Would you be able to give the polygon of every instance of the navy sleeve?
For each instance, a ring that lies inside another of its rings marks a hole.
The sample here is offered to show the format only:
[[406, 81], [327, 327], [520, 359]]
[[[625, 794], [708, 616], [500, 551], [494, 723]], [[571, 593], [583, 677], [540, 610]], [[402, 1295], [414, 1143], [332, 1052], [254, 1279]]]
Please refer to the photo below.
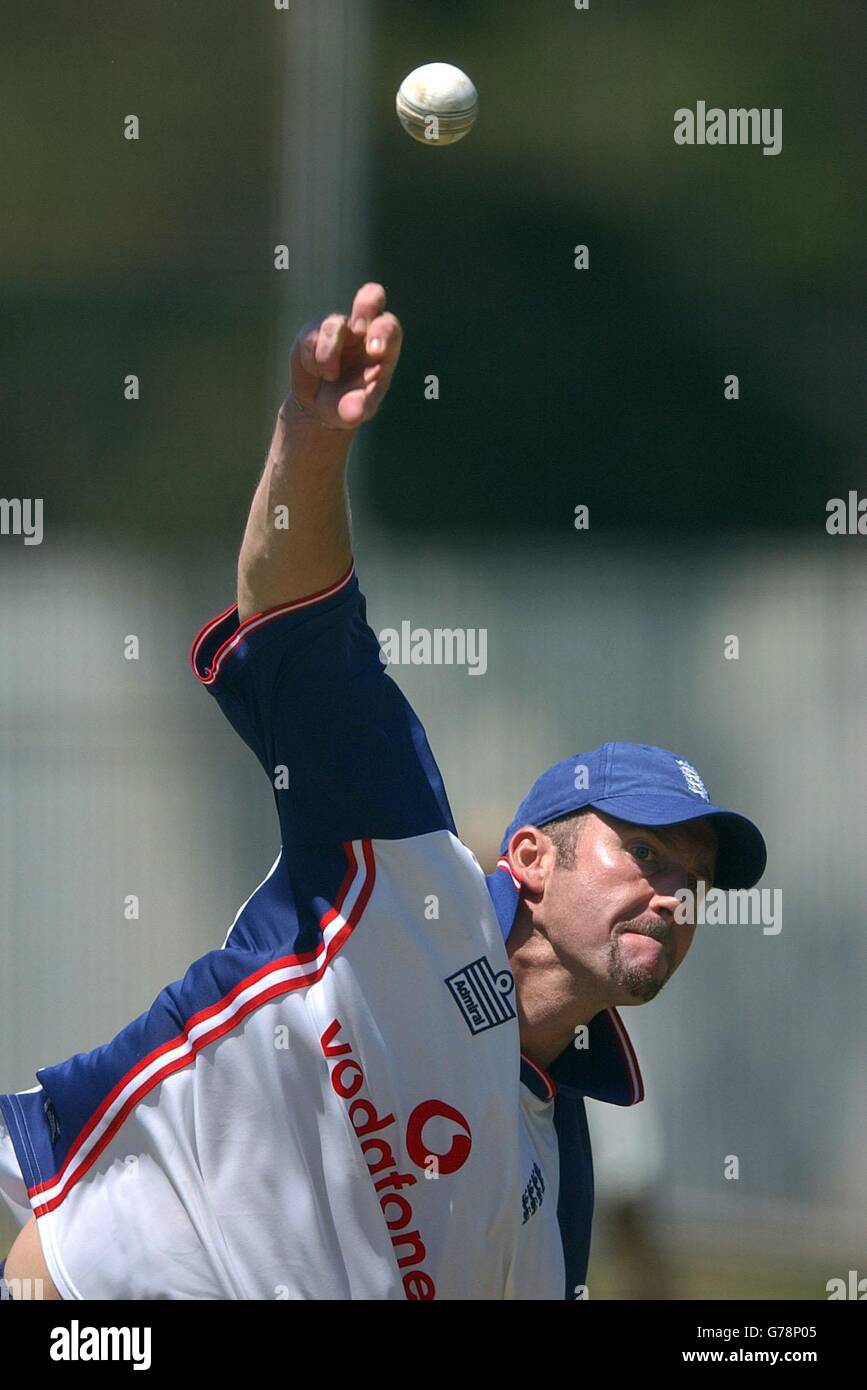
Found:
[[204, 627], [194, 642], [190, 657], [194, 672], [217, 701], [227, 718], [258, 758], [274, 787], [284, 846], [322, 848], [361, 838], [404, 839], [443, 829], [455, 830], [442, 780], [418, 717], [384, 668], [378, 640], [367, 623], [365, 602], [353, 567], [329, 589], [256, 615], [239, 625], [236, 605]]

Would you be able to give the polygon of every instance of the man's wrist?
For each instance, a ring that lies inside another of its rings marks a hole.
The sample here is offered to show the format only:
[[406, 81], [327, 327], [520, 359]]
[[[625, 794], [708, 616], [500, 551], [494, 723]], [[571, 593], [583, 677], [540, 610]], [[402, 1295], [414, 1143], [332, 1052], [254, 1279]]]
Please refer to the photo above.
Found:
[[344, 426], [330, 426], [325, 424], [317, 413], [309, 407], [305, 406], [290, 394], [283, 403], [279, 412], [281, 417], [288, 426], [296, 425], [307, 426], [324, 434], [350, 438], [354, 435], [356, 427]]
[[272, 457], [290, 456], [298, 460], [307, 457], [319, 462], [327, 460], [346, 464], [356, 430], [327, 427], [311, 412], [302, 407], [292, 397], [288, 397], [279, 408], [274, 438], [270, 452]]

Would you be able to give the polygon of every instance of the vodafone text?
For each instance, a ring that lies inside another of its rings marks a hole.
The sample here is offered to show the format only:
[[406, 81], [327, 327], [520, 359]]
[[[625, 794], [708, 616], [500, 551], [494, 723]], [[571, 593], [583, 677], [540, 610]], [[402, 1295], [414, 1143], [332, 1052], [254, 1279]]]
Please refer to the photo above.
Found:
[[[342, 1030], [342, 1024], [336, 1018], [321, 1035], [320, 1044], [326, 1060], [331, 1064], [330, 1077], [333, 1090], [342, 1100], [349, 1101], [348, 1114], [372, 1178], [396, 1255], [407, 1300], [432, 1300], [437, 1296], [433, 1278], [422, 1267], [427, 1252], [419, 1229], [409, 1229], [415, 1222], [413, 1206], [402, 1190], [414, 1187], [418, 1180], [414, 1174], [398, 1172], [393, 1149], [382, 1133], [397, 1123], [392, 1113], [380, 1117], [372, 1101], [358, 1094], [365, 1084], [365, 1075], [348, 1042], [336, 1042]], [[469, 1123], [456, 1108], [441, 1100], [429, 1099], [414, 1107], [406, 1124], [405, 1147], [411, 1160], [431, 1179], [452, 1174], [463, 1166], [470, 1154], [472, 1139]], [[457, 1127], [449, 1148], [444, 1154], [433, 1154], [424, 1141], [424, 1126], [435, 1117], [447, 1119]]]

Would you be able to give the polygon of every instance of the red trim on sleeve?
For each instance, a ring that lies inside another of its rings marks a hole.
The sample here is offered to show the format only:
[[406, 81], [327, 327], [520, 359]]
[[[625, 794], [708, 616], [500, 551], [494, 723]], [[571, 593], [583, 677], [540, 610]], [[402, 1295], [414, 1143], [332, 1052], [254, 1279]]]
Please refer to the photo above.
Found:
[[[76, 1137], [58, 1174], [27, 1189], [36, 1218], [56, 1209], [72, 1189], [83, 1178], [135, 1108], [161, 1081], [195, 1062], [199, 1053], [238, 1027], [247, 1016], [265, 1004], [317, 982], [360, 922], [376, 881], [376, 861], [371, 840], [358, 842], [362, 855], [360, 864], [352, 841], [342, 843], [348, 867], [334, 905], [320, 919], [321, 940], [315, 950], [278, 957], [237, 982], [227, 994], [189, 1018], [179, 1033], [143, 1057], [118, 1081]], [[343, 922], [326, 943], [324, 932], [337, 921]], [[190, 1038], [191, 1033], [213, 1018], [213, 1027]], [[346, 905], [352, 887], [357, 889], [348, 911]], [[114, 1115], [112, 1109], [118, 1101], [123, 1101]], [[33, 1206], [35, 1199], [44, 1195], [44, 1200]], [[153, 1065], [163, 1058], [169, 1058], [158, 1067]]]
[[205, 687], [213, 684], [226, 660], [240, 643], [253, 631], [280, 617], [334, 596], [350, 582], [355, 570], [354, 559], [345, 574], [332, 585], [313, 594], [265, 610], [248, 618], [217, 648], [209, 667], [200, 673], [197, 662], [202, 645], [216, 628], [237, 611], [237, 602], [206, 624], [197, 635], [190, 650], [190, 663], [194, 675]]

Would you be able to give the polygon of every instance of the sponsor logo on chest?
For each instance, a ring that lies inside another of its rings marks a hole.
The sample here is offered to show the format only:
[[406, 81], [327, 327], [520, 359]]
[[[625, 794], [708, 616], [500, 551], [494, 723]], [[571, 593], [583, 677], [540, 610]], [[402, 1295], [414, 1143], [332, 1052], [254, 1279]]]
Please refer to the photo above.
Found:
[[476, 1035], [516, 1018], [515, 1010], [509, 998], [514, 989], [514, 978], [509, 970], [495, 972], [487, 957], [483, 956], [465, 966], [444, 980], [472, 1034]]
[[[344, 1026], [335, 1018], [320, 1037], [321, 1050], [329, 1065], [332, 1089], [348, 1106], [349, 1119], [364, 1156], [397, 1259], [407, 1300], [435, 1300], [435, 1281], [423, 1267], [427, 1253], [422, 1235], [416, 1224], [410, 1190], [419, 1182], [414, 1172], [401, 1172], [391, 1143], [400, 1143], [400, 1128], [393, 1112], [380, 1116], [372, 1100], [360, 1093], [366, 1088], [366, 1077], [348, 1042], [338, 1040]], [[456, 1173], [465, 1164], [473, 1147], [469, 1123], [459, 1110], [443, 1100], [431, 1098], [416, 1105], [407, 1120], [403, 1137], [405, 1152], [427, 1181]], [[447, 1121], [454, 1129], [446, 1151], [436, 1153], [426, 1136], [426, 1127], [435, 1119]]]

